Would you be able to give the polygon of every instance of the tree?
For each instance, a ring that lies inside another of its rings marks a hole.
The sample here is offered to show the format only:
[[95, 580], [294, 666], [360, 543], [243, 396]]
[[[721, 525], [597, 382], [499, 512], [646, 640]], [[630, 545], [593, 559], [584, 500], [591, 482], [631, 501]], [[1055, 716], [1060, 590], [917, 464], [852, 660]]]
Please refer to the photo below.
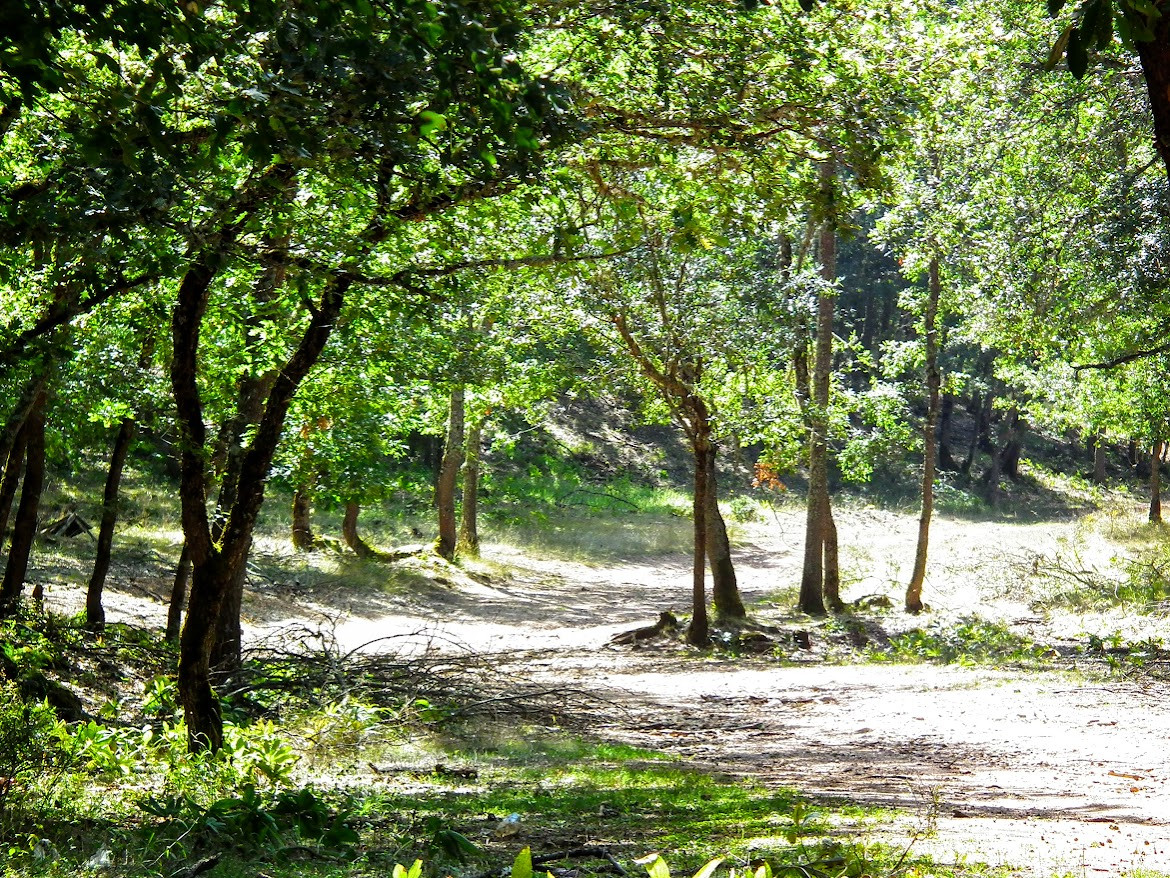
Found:
[[[497, 26], [506, 23], [500, 8], [480, 6], [476, 15], [458, 5], [404, 4], [392, 11], [362, 3], [301, 7], [250, 51], [266, 55], [262, 80], [249, 87], [264, 96], [263, 135], [245, 125], [234, 128], [251, 158], [193, 246], [178, 290], [172, 325], [171, 381], [180, 422], [182, 521], [193, 565], [187, 618], [182, 632], [178, 682], [192, 749], [217, 748], [222, 741], [222, 720], [209, 678], [219, 615], [247, 556], [269, 469], [296, 391], [322, 353], [352, 288], [384, 289], [364, 271], [370, 257], [406, 223], [426, 217], [464, 199], [491, 196], [529, 172], [542, 118], [549, 115], [549, 86], [527, 81], [519, 65], [506, 59]], [[253, 228], [269, 240], [290, 239], [288, 265], [298, 273], [293, 296], [282, 301], [286, 322], [292, 323], [259, 422], [243, 455], [238, 485], [217, 541], [205, 507], [207, 442], [198, 361], [201, 331], [215, 284], [247, 247]], [[274, 85], [282, 79], [293, 94], [311, 93], [311, 100], [285, 100]], [[308, 238], [294, 214], [300, 222], [310, 213], [317, 219]], [[270, 122], [279, 107], [284, 136]], [[419, 104], [436, 108], [415, 113]], [[243, 73], [260, 72], [241, 64]]]

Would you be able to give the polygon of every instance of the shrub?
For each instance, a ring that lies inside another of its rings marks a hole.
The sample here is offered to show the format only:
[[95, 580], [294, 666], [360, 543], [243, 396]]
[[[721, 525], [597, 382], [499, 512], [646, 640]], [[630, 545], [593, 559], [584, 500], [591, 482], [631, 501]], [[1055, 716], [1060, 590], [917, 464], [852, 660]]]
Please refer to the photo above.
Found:
[[58, 721], [54, 711], [44, 702], [27, 702], [21, 696], [15, 682], [0, 683], [0, 818], [9, 817], [17, 801], [63, 760], [63, 753], [58, 745], [56, 732]]

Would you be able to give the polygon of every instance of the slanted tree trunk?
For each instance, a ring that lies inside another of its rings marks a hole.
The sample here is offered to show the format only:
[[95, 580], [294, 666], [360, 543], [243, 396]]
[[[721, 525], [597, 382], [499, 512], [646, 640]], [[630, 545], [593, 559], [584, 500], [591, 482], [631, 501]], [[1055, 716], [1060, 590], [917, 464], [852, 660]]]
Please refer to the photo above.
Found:
[[[835, 292], [830, 285], [836, 278], [836, 239], [834, 222], [827, 220], [822, 223], [820, 235], [821, 276], [825, 283], [818, 296], [815, 351], [808, 421], [809, 427], [809, 480], [807, 504], [805, 547], [799, 602], [800, 610], [811, 615], [823, 615], [825, 611], [825, 579], [824, 560], [826, 555], [835, 556], [836, 546], [826, 548], [826, 542], [835, 535], [835, 528], [830, 528], [831, 505], [828, 481], [828, 416]], [[821, 177], [823, 187], [832, 187], [835, 180], [835, 163], [831, 159], [822, 164]]]
[[123, 418], [114, 441], [103, 497], [102, 515], [100, 523], [94, 566], [87, 588], [86, 609], [86, 626], [93, 630], [101, 629], [106, 621], [103, 603], [103, 591], [110, 564], [114, 531], [117, 520], [120, 482], [126, 458], [133, 440], [136, 425], [133, 418]]
[[939, 417], [941, 377], [938, 365], [938, 339], [936, 320], [941, 290], [941, 283], [938, 260], [935, 256], [929, 265], [928, 293], [924, 315], [924, 326], [926, 365], [927, 413], [923, 429], [923, 469], [921, 487], [921, 506], [914, 565], [905, 596], [905, 610], [910, 613], [919, 613], [923, 609], [922, 596], [926, 567], [933, 502], [933, 485], [935, 477], [935, 452], [936, 422]]
[[8, 521], [25, 462], [27, 432], [22, 426], [12, 446], [5, 466], [3, 479], [0, 483], [0, 546], [2, 546], [7, 534]]
[[[661, 365], [645, 353], [629, 328], [623, 313], [619, 311], [611, 315], [612, 321], [633, 358], [645, 375], [660, 391], [688, 438], [694, 459], [692, 609], [692, 618], [686, 636], [689, 643], [698, 646], [710, 645], [709, 619], [706, 601], [706, 571], [711, 483], [714, 466], [711, 413], [705, 401], [696, 389], [702, 377], [702, 362], [697, 358], [681, 358], [669, 360]], [[730, 608], [740, 601], [737, 589], [734, 594], [725, 595], [723, 599]], [[735, 588], [734, 582], [724, 579], [724, 587]]]
[[44, 469], [45, 413], [48, 393], [42, 388], [34, 400], [26, 421], [26, 468], [4, 577], [0, 587], [0, 618], [5, 618], [15, 611], [25, 581], [32, 548], [37, 532], [39, 503], [43, 486]]
[[169, 603], [165, 639], [170, 643], [176, 643], [179, 639], [184, 608], [186, 603], [188, 583], [190, 579], [192, 567], [189, 548], [184, 540], [173, 580]]
[[1149, 522], [1162, 523], [1161, 504], [1161, 457], [1164, 443], [1160, 440], [1155, 440], [1152, 446], [1150, 458], [1150, 478], [1149, 482], [1150, 490]]
[[346, 502], [342, 526], [342, 533], [345, 544], [360, 558], [369, 558], [375, 555], [374, 551], [361, 537], [358, 530], [358, 519], [360, 512], [360, 507], [358, 503], [351, 501]]
[[461, 384], [452, 389], [445, 447], [436, 490], [436, 504], [438, 516], [439, 532], [435, 547], [436, 552], [448, 561], [454, 561], [457, 542], [457, 536], [455, 491], [463, 458], [465, 418], [464, 407], [465, 390]]
[[736, 620], [746, 618], [746, 611], [739, 593], [726, 525], [718, 507], [718, 492], [716, 459], [717, 450], [713, 441], [706, 460], [708, 471], [706, 494], [706, 552], [712, 575], [712, 595], [715, 612], [718, 618]]
[[316, 538], [312, 530], [311, 517], [311, 491], [309, 487], [302, 483], [295, 489], [292, 503], [291, 520], [291, 537], [294, 548], [298, 551], [311, 551], [316, 544]]
[[[233, 224], [221, 230], [213, 247], [194, 256], [179, 286], [172, 322], [173, 353], [171, 379], [180, 434], [181, 470], [180, 496], [183, 526], [192, 559], [191, 589], [186, 620], [181, 634], [178, 685], [191, 751], [218, 750], [224, 741], [221, 708], [211, 686], [210, 661], [215, 641], [216, 625], [228, 591], [246, 560], [270, 468], [293, 398], [302, 381], [319, 358], [337, 321], [354, 276], [351, 264], [327, 279], [294, 352], [277, 372], [263, 410], [263, 414], [243, 459], [237, 496], [225, 520], [220, 541], [214, 541], [207, 509], [206, 435], [197, 364], [201, 323], [206, 310], [212, 282], [227, 260], [226, 253], [247, 224], [251, 211], [242, 207]], [[295, 172], [286, 165], [273, 165], [245, 195], [260, 203], [285, 188]], [[358, 238], [363, 250], [384, 239], [389, 231], [375, 219]]]
[[5, 461], [4, 477], [0, 487], [0, 546], [4, 541], [9, 517], [26, 458], [27, 431], [26, 427], [29, 415], [45, 387], [48, 373], [46, 369], [27, 381], [0, 434], [0, 460]]
[[478, 530], [478, 498], [480, 474], [480, 464], [483, 424], [484, 418], [480, 416], [472, 419], [467, 427], [463, 468], [462, 497], [460, 507], [460, 525], [457, 544], [457, 552], [470, 558], [479, 557], [480, 549]]

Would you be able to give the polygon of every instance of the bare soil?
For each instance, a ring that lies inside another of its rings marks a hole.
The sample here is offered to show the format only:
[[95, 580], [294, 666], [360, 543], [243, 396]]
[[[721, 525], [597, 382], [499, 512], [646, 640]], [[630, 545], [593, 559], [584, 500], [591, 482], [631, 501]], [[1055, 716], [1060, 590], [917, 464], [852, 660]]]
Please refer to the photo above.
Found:
[[[891, 806], [911, 815], [851, 830], [939, 858], [1010, 865], [1030, 874], [1119, 874], [1140, 868], [1170, 873], [1170, 706], [1160, 685], [1083, 673], [1056, 656], [1053, 670], [1031, 671], [920, 664], [840, 663], [833, 628], [792, 614], [801, 550], [802, 513], [791, 507], [769, 521], [735, 526], [736, 560], [742, 591], [756, 618], [788, 630], [809, 631], [812, 649], [787, 649], [788, 660], [690, 653], [675, 642], [656, 642], [642, 648], [610, 646], [611, 635], [653, 621], [661, 610], [685, 611], [690, 580], [685, 557], [637, 557], [600, 563], [539, 559], [531, 552], [489, 543], [482, 563], [420, 571], [419, 587], [410, 591], [322, 590], [289, 594], [258, 586], [246, 605], [255, 639], [289, 624], [324, 624], [345, 648], [452, 648], [497, 653], [502, 671], [580, 686], [621, 706], [594, 731], [601, 736], [684, 756], [712, 770], [798, 790], [813, 798]], [[867, 508], [838, 511], [847, 601], [874, 594], [890, 596], [895, 609], [863, 616], [872, 642], [906, 628], [978, 615], [1053, 646], [1082, 644], [1089, 634], [1170, 637], [1165, 617], [1117, 610], [1069, 611], [1037, 607], [1054, 587], [1047, 572], [1057, 566], [1107, 581], [1120, 548], [1109, 536], [1132, 523], [1101, 518], [1023, 524], [936, 520], [925, 597], [931, 612], [914, 619], [897, 611], [912, 557], [916, 517]], [[164, 611], [148, 588], [114, 586], [109, 617], [157, 623]], [[75, 595], [50, 589], [46, 601], [68, 612]]]

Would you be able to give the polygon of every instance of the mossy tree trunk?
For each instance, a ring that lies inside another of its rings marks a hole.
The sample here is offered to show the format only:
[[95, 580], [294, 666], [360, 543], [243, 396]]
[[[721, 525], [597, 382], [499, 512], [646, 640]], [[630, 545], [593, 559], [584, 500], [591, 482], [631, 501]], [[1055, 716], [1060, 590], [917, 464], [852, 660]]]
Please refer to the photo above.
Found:
[[345, 505], [342, 526], [342, 533], [345, 544], [360, 558], [369, 558], [375, 555], [374, 550], [362, 539], [358, 530], [358, 520], [360, 512], [360, 505], [353, 501], [347, 501]]
[[311, 514], [311, 490], [307, 484], [301, 483], [295, 488], [291, 510], [291, 539], [293, 547], [298, 551], [312, 551], [317, 541], [312, 529]]

